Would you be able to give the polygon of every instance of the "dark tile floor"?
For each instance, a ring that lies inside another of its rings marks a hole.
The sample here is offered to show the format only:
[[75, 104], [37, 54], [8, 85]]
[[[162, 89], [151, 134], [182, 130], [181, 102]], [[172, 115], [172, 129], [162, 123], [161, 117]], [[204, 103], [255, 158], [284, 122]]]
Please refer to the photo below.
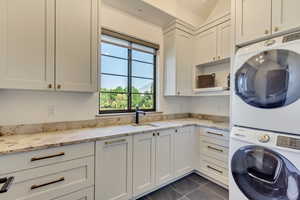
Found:
[[227, 190], [215, 184], [200, 176], [196, 174], [191, 174], [157, 191], [151, 193], [137, 200], [227, 200], [229, 199]]

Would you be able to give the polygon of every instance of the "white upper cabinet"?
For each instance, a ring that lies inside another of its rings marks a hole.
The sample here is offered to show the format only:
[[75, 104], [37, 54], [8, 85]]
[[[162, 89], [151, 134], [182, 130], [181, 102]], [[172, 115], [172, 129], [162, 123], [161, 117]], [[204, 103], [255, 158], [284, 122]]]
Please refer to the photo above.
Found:
[[0, 0], [0, 88], [43, 90], [76, 91], [87, 92], [96, 91], [97, 87], [97, 76], [98, 20], [98, 0], [10, 0]]
[[270, 36], [274, 34], [288, 32], [292, 30], [300, 27], [299, 19], [300, 15], [299, 8], [300, 4], [300, 0], [263, 0], [265, 1], [257, 0], [236, 0], [236, 34], [237, 44], [243, 44], [248, 43], [254, 41], [261, 40]]
[[217, 54], [217, 27], [214, 27], [197, 35], [195, 37], [195, 62], [196, 65], [206, 63], [212, 62], [216, 60]]
[[98, 0], [60, 0], [56, 2], [56, 88], [65, 91], [97, 91], [97, 66], [98, 32], [97, 28], [98, 22]]
[[177, 61], [176, 68], [177, 74], [176, 72], [177, 83], [176, 81], [177, 87], [177, 93], [178, 95], [187, 96], [191, 95], [192, 81], [190, 77], [192, 76], [192, 52], [193, 54], [192, 47], [192, 36], [188, 34], [183, 32], [179, 32], [176, 36], [176, 41], [177, 49], [176, 47], [177, 53]]
[[243, 43], [263, 37], [268, 36], [271, 32], [271, 13], [272, 9], [271, 7], [272, 3], [271, 0], [236, 0], [236, 29], [237, 35], [236, 33], [237, 42], [238, 44]]
[[300, 8], [300, 1], [298, 0], [272, 0], [272, 30], [274, 33], [279, 32], [287, 31], [287, 30], [299, 27], [300, 25], [299, 21], [300, 17], [299, 6]]
[[231, 26], [230, 21], [228, 21], [218, 26], [218, 46], [217, 51], [218, 49], [218, 55], [217, 59], [222, 59], [229, 58], [231, 54]]
[[52, 90], [54, 86], [54, 16], [54, 0], [0, 0], [0, 88], [29, 89], [34, 89], [43, 90], [47, 89]]
[[199, 34], [195, 36], [195, 41], [194, 45], [195, 45], [194, 59], [195, 65], [205, 64], [208, 63], [218, 61], [224, 59], [229, 58], [231, 53], [230, 49], [231, 45], [231, 26], [230, 21], [226, 21], [209, 29], [199, 33]]
[[165, 65], [165, 96], [190, 96], [192, 93], [192, 79], [191, 81], [192, 73], [192, 65], [193, 47], [192, 43], [193, 41], [193, 37], [190, 33], [177, 29], [175, 29], [165, 34], [164, 39], [164, 53], [165, 61], [164, 59]]

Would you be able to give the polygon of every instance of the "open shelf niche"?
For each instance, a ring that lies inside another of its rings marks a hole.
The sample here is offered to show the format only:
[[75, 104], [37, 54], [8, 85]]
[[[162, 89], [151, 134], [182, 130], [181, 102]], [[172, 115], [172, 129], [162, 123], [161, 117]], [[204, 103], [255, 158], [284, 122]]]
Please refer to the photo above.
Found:
[[[228, 58], [229, 59], [225, 59], [214, 62], [199, 65], [195, 66], [194, 72], [194, 76], [193, 91], [195, 96], [226, 96], [230, 95], [230, 93], [227, 82], [227, 78], [230, 73], [230, 59]], [[211, 74], [215, 72], [215, 87], [205, 88], [197, 88], [197, 77], [200, 75], [204, 75]]]

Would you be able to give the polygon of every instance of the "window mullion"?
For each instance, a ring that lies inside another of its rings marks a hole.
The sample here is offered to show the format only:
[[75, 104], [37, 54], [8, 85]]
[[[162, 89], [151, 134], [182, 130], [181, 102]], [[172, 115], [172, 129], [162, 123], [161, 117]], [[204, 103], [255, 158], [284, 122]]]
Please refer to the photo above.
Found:
[[[132, 103], [132, 50], [130, 49], [128, 49], [128, 111], [132, 111], [132, 105], [131, 107]], [[130, 43], [130, 47], [132, 44], [133, 43]]]

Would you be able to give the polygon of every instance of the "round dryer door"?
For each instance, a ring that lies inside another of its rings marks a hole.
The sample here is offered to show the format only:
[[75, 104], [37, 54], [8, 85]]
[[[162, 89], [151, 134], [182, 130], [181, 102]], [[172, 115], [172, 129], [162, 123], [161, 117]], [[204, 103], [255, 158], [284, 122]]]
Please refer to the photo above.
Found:
[[300, 91], [300, 54], [291, 51], [277, 49], [279, 50], [272, 50], [263, 52], [251, 58], [246, 62], [242, 66], [235, 74], [235, 92], [243, 101], [252, 106], [265, 109], [272, 108], [277, 108], [291, 104], [300, 98], [299, 89]]
[[269, 149], [258, 146], [245, 146], [247, 147], [240, 148], [233, 156], [231, 163], [232, 174], [235, 181], [239, 188], [249, 200], [300, 200], [300, 172], [292, 163], [283, 156]]

